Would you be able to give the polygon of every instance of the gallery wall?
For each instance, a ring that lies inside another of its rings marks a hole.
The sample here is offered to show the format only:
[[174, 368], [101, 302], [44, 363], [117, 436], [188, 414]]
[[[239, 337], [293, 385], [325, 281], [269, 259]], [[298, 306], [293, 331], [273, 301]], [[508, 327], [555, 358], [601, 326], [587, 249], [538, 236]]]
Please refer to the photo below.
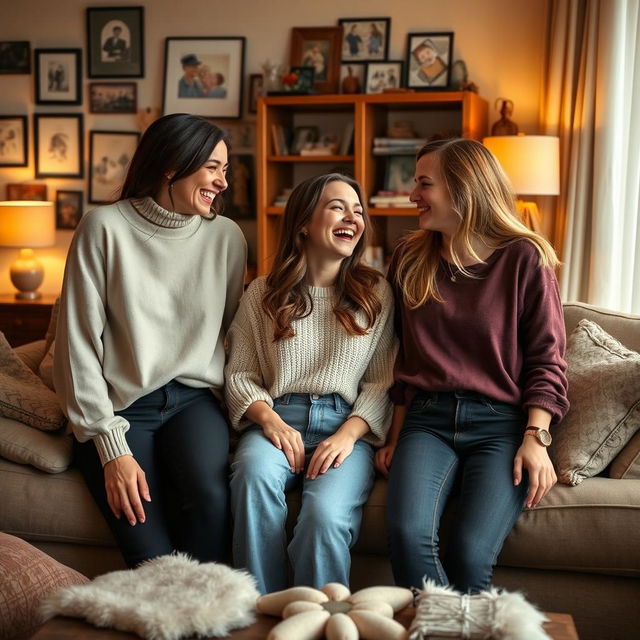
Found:
[[[87, 102], [86, 45], [86, 7], [91, 6], [144, 6], [145, 78], [137, 79], [138, 109], [160, 109], [162, 102], [165, 38], [173, 36], [243, 36], [247, 39], [244, 78], [245, 96], [244, 119], [251, 122], [255, 117], [247, 113], [246, 100], [249, 73], [259, 73], [264, 61], [288, 64], [291, 27], [334, 26], [341, 17], [391, 17], [389, 60], [405, 59], [407, 32], [454, 31], [454, 59], [464, 59], [468, 68], [470, 79], [478, 85], [480, 94], [490, 103], [490, 123], [500, 116], [491, 107], [498, 97], [509, 97], [515, 104], [513, 118], [525, 133], [537, 133], [543, 60], [546, 5], [545, 0], [450, 0], [445, 3], [427, 3], [422, 0], [407, 0], [391, 4], [386, 0], [364, 0], [311, 2], [307, 0], [238, 0], [216, 3], [200, 0], [154, 0], [150, 2], [107, 2], [102, 5], [76, 0], [53, 3], [48, 0], [23, 0], [3, 6], [3, 19], [0, 23], [0, 40], [29, 40], [32, 48], [83, 48], [83, 105], [71, 107], [34, 105], [34, 75], [0, 75], [0, 115], [29, 115], [29, 167], [0, 169], [0, 199], [5, 199], [6, 183], [46, 182], [50, 201], [58, 189], [79, 190], [87, 194], [88, 130], [136, 131], [139, 127], [139, 118], [134, 115], [88, 114]], [[35, 113], [83, 113], [85, 134], [85, 178], [35, 180], [31, 115]], [[72, 231], [58, 230], [55, 248], [37, 250], [47, 273], [41, 291], [54, 294], [59, 292], [66, 253], [72, 236]], [[0, 249], [0, 293], [13, 291], [7, 270], [17, 254], [15, 250]], [[249, 222], [241, 224], [251, 244], [255, 244], [255, 224]]]

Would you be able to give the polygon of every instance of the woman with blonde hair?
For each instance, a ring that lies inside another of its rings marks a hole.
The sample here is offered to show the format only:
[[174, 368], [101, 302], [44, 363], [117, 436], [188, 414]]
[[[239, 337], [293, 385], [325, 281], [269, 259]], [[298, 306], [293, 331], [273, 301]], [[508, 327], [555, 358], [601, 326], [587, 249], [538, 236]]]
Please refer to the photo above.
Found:
[[[549, 425], [561, 419], [568, 409], [563, 315], [553, 268], [559, 263], [550, 244], [516, 219], [514, 194], [496, 159], [481, 143], [457, 138], [427, 143], [418, 154], [415, 175], [416, 185], [410, 197], [418, 209], [419, 230], [408, 235], [395, 250], [388, 276], [396, 295], [400, 345], [392, 391], [394, 415], [386, 446], [376, 456], [377, 467], [389, 477], [388, 518], [392, 566], [397, 584], [420, 587], [424, 576], [467, 593], [488, 589], [497, 555], [523, 507], [535, 508], [557, 480], [546, 449], [550, 442]], [[460, 496], [445, 556], [439, 557], [439, 524], [445, 505], [454, 491]]]
[[[288, 587], [287, 557], [291, 561], [294, 584], [319, 587], [329, 582], [349, 583], [350, 549], [358, 537], [363, 505], [369, 494], [374, 479], [374, 448], [384, 442], [392, 409], [388, 396], [395, 352], [393, 332], [393, 299], [390, 286], [382, 276], [361, 262], [371, 227], [358, 182], [337, 173], [310, 178], [295, 187], [286, 205], [279, 248], [270, 275], [253, 280], [244, 296], [229, 332], [229, 360], [225, 370], [225, 392], [232, 425], [243, 433], [232, 466], [231, 499], [234, 522], [233, 549], [235, 565], [251, 570], [262, 593]], [[302, 484], [302, 504], [291, 542], [287, 549], [285, 526], [287, 515], [285, 492]]]

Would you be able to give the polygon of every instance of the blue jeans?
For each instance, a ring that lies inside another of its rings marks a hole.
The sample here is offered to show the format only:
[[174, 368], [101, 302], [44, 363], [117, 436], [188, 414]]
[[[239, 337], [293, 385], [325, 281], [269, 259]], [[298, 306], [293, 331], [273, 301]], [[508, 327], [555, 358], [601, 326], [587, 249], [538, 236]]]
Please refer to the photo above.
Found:
[[[311, 480], [304, 478], [304, 473], [294, 475], [284, 454], [267, 439], [259, 425], [253, 425], [242, 436], [232, 465], [231, 501], [234, 524], [232, 545], [235, 566], [248, 569], [256, 578], [259, 590], [264, 593], [288, 588], [287, 556], [292, 566], [294, 584], [319, 587], [329, 582], [349, 583], [350, 548], [358, 538], [363, 508], [374, 480], [373, 446], [361, 440], [357, 441], [352, 452], [338, 468], [333, 468]], [[274, 409], [287, 424], [300, 432], [306, 453], [306, 467], [317, 445], [335, 432], [347, 419], [351, 407], [338, 395], [288, 394], [274, 401]], [[301, 507], [291, 542], [288, 547], [285, 527], [287, 516], [285, 493], [302, 483]]]
[[145, 523], [129, 524], [124, 516], [116, 519], [107, 502], [103, 470], [93, 441], [75, 444], [75, 459], [95, 500], [112, 531], [127, 564], [132, 567], [152, 558], [170, 553], [175, 550], [184, 551], [200, 561], [227, 561], [229, 554], [230, 523], [228, 477], [228, 426], [220, 410], [218, 402], [208, 388], [192, 388], [175, 381], [171, 382], [137, 400], [127, 408], [115, 413], [129, 420], [130, 428], [125, 437], [135, 459], [145, 473], [152, 501], [142, 503], [146, 517]]
[[[463, 592], [477, 592], [489, 588], [494, 564], [505, 540], [522, 510], [528, 488], [526, 471], [519, 487], [513, 485], [513, 461], [523, 437], [527, 417], [520, 407], [496, 401], [477, 393], [461, 391], [449, 393], [418, 393], [409, 408], [392, 461], [388, 490], [388, 523], [392, 566], [396, 583], [403, 586], [421, 587], [423, 575], [443, 586], [451, 585]], [[440, 560], [439, 533], [440, 520], [449, 497], [459, 484], [459, 499], [444, 559]]]

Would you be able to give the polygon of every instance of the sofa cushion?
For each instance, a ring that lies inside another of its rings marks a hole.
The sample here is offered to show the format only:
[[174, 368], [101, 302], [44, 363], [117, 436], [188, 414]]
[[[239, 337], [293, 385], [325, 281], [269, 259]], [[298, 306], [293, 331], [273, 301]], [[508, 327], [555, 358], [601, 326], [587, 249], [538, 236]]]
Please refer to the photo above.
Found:
[[49, 473], [59, 473], [68, 468], [72, 458], [72, 443], [71, 436], [61, 431], [53, 432], [45, 432], [31, 427], [12, 419], [0, 417], [0, 456], [20, 464], [27, 464]]
[[4, 638], [27, 637], [45, 618], [39, 611], [41, 601], [59, 588], [87, 583], [88, 579], [81, 574], [59, 563], [23, 540], [4, 533], [0, 533], [0, 637]]
[[45, 430], [56, 430], [62, 427], [66, 421], [55, 394], [48, 388], [42, 382], [23, 362], [14, 352], [4, 336], [0, 332], [0, 415], [20, 421], [33, 427]]
[[623, 449], [616, 457], [612, 463], [609, 472], [609, 477], [619, 479], [640, 479], [640, 429], [635, 434]]
[[550, 454], [555, 465], [559, 480], [565, 484], [578, 485], [583, 479], [600, 473], [622, 449], [637, 429], [640, 418], [640, 354], [628, 349], [591, 320], [582, 319], [568, 338], [567, 354], [570, 410], [554, 431], [554, 440], [550, 448]]

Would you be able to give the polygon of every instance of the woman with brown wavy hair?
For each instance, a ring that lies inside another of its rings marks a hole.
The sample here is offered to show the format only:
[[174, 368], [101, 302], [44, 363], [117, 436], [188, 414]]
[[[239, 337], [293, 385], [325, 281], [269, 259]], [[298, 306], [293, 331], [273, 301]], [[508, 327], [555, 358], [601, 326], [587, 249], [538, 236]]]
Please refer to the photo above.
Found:
[[[251, 570], [262, 593], [287, 588], [287, 555], [292, 564], [294, 584], [319, 587], [328, 582], [349, 583], [350, 548], [358, 537], [362, 510], [374, 480], [373, 447], [384, 442], [391, 412], [387, 392], [392, 380], [394, 349], [391, 288], [381, 275], [361, 262], [371, 224], [357, 182], [337, 173], [310, 178], [294, 188], [285, 210], [280, 245], [270, 275], [255, 279], [246, 291], [229, 332], [229, 360], [225, 370], [225, 392], [232, 425], [243, 432], [232, 467], [231, 491], [234, 522], [233, 550], [235, 565]], [[285, 527], [287, 512], [284, 492], [302, 484], [302, 505], [291, 543], [287, 550]]]

